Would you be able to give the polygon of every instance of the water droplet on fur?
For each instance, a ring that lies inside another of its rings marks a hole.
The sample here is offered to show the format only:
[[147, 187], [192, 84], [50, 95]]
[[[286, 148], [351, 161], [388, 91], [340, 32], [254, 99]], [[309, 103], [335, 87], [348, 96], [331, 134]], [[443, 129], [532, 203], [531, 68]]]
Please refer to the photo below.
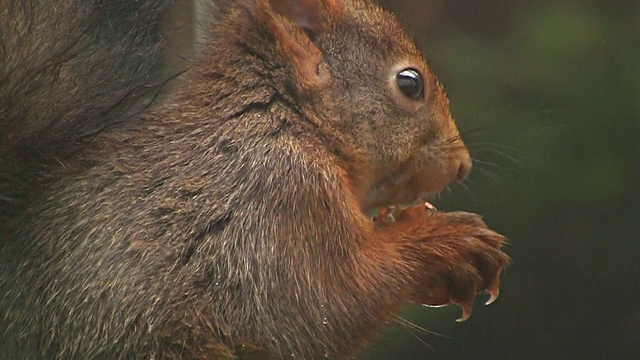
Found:
[[322, 321], [323, 325], [328, 325], [328, 320], [325, 316]]

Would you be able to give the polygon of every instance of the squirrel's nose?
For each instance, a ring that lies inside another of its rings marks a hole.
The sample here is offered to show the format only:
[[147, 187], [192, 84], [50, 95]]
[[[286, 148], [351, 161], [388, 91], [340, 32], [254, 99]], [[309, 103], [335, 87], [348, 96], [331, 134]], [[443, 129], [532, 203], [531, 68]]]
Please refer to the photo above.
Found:
[[457, 181], [464, 181], [468, 176], [470, 172], [472, 167], [472, 163], [471, 158], [467, 150], [465, 148], [464, 152], [461, 157], [460, 162], [457, 173], [456, 178]]

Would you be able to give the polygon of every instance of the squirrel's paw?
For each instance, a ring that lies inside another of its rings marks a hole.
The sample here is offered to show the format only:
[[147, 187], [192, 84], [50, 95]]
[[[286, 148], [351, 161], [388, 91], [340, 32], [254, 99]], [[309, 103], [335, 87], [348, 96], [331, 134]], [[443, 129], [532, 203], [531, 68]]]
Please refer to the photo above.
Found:
[[419, 218], [437, 211], [437, 209], [431, 203], [424, 201], [417, 205], [406, 207], [396, 206], [380, 208], [377, 215], [373, 217], [373, 221], [379, 226], [387, 225], [399, 221], [411, 220], [414, 219]]
[[511, 259], [500, 249], [506, 240], [503, 236], [489, 229], [478, 215], [464, 212], [444, 213], [428, 213], [428, 217], [439, 223], [424, 241], [420, 244], [426, 267], [423, 288], [418, 290], [418, 301], [428, 306], [442, 306], [450, 304], [455, 304], [462, 308], [462, 315], [457, 321], [462, 322], [470, 317], [475, 296], [484, 293], [490, 294], [486, 305], [493, 303], [499, 295], [500, 275]]

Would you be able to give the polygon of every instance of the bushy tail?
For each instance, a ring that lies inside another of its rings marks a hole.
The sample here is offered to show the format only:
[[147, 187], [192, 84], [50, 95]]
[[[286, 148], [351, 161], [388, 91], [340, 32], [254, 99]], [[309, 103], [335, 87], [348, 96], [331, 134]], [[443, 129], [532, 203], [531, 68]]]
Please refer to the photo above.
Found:
[[87, 140], [105, 128], [116, 125], [148, 105], [161, 86], [159, 67], [161, 37], [158, 30], [162, 4], [155, 0], [138, 1], [122, 0], [0, 0], [0, 231], [4, 221], [20, 212], [45, 183], [74, 155], [80, 146], [87, 146]]

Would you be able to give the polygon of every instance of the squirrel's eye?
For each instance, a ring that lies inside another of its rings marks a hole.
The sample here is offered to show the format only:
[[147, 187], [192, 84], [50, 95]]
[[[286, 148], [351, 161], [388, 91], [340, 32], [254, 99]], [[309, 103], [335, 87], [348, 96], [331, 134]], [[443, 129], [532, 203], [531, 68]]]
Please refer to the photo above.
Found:
[[410, 69], [405, 69], [399, 72], [396, 77], [396, 81], [399, 88], [405, 96], [416, 100], [422, 98], [423, 94], [424, 84], [422, 77], [418, 71], [414, 69], [408, 68]]

